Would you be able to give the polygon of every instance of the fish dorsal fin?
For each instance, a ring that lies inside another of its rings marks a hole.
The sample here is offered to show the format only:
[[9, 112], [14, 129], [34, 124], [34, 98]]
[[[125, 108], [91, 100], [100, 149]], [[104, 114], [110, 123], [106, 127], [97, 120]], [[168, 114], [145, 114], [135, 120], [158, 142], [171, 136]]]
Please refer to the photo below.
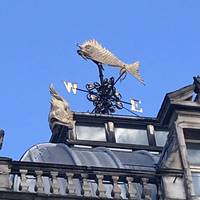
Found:
[[84, 41], [86, 42], [81, 45], [84, 46], [84, 47], [88, 45], [101, 49], [103, 49], [102, 45], [98, 43], [95, 39], [91, 39], [91, 40]]

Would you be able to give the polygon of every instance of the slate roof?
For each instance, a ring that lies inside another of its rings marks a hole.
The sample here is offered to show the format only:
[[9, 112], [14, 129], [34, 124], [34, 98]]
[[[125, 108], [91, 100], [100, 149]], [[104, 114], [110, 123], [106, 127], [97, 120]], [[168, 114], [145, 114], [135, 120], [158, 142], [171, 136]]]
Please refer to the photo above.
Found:
[[42, 143], [44, 144], [39, 144], [34, 146], [27, 151], [23, 156], [21, 160], [24, 161], [39, 162], [52, 163], [72, 165], [88, 166], [118, 168], [138, 168], [142, 167], [149, 168], [154, 168], [158, 160], [158, 155], [154, 155], [146, 151], [136, 151], [132, 152], [119, 150], [111, 150], [108, 148], [103, 147], [89, 148], [73, 147], [69, 147], [65, 144]]

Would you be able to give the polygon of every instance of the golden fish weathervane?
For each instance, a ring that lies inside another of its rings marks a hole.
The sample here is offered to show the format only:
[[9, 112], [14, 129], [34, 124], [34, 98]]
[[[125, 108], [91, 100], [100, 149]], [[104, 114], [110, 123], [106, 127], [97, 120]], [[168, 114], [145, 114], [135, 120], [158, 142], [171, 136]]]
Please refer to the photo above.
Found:
[[81, 48], [77, 51], [79, 55], [85, 59], [89, 59], [98, 64], [105, 64], [114, 67], [118, 67], [121, 69], [120, 72], [121, 74], [125, 72], [129, 72], [131, 74], [139, 81], [143, 84], [144, 84], [144, 81], [141, 76], [139, 72], [139, 67], [140, 65], [138, 61], [131, 64], [127, 64], [123, 62], [108, 50], [100, 45], [96, 40], [92, 39], [85, 42], [81, 45], [78, 45], [79, 48]]

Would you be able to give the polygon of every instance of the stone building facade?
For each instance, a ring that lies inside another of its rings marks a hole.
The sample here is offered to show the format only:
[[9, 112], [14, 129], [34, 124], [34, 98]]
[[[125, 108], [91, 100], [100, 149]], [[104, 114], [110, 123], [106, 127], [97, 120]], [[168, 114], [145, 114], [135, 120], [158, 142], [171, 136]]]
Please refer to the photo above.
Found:
[[78, 113], [70, 111], [67, 102], [61, 97], [51, 88], [52, 99], [49, 117], [49, 122], [52, 133], [50, 141], [46, 143], [36, 145], [27, 150], [20, 161], [15, 161], [10, 158], [0, 157], [0, 199], [7, 200], [35, 199], [40, 200], [53, 199], [51, 200], [72, 199], [129, 199], [138, 200], [142, 199], [149, 200], [193, 200], [200, 199], [200, 122], [199, 77], [196, 77], [191, 85], [182, 88], [174, 92], [166, 94], [159, 112], [156, 118], [126, 116], [116, 115], [108, 115], [85, 113]]

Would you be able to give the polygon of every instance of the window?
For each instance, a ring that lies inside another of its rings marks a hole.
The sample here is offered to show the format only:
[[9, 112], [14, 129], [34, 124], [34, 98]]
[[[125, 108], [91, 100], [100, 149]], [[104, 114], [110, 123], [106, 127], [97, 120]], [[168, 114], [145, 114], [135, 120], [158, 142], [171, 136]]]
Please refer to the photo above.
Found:
[[[167, 139], [168, 131], [167, 127], [163, 127], [158, 124], [155, 124], [153, 120], [151, 124], [150, 121], [140, 120], [136, 122], [131, 118], [129, 123], [129, 118], [123, 117], [119, 117], [97, 116], [89, 115], [81, 116], [81, 115], [75, 118], [76, 122], [73, 132], [74, 137], [70, 137], [67, 142], [73, 145], [84, 145], [93, 147], [102, 146], [112, 148], [122, 148], [124, 149], [129, 148], [133, 150], [139, 149], [143, 149], [148, 151], [157, 152], [161, 152], [163, 146], [164, 146]], [[92, 143], [89, 141], [95, 141]], [[151, 130], [148, 128], [151, 127]]]
[[186, 146], [187, 144], [188, 157], [189, 163], [192, 165], [199, 165], [200, 167], [200, 158], [199, 160], [200, 156], [200, 143], [187, 143]]
[[200, 172], [192, 172], [192, 179], [195, 192], [196, 195], [200, 196]]
[[199, 161], [200, 153], [200, 143], [186, 143], [187, 147], [188, 155], [188, 160], [190, 164], [190, 168], [192, 173], [192, 179], [195, 192], [196, 195], [200, 196], [200, 159]]
[[[200, 196], [200, 158], [200, 140], [196, 139], [196, 137], [192, 138], [187, 131], [187, 135], [185, 135], [186, 138], [190, 138], [188, 139], [186, 139], [187, 151], [188, 156], [188, 160], [190, 164], [190, 168], [192, 173], [192, 179], [195, 192], [196, 195]], [[191, 133], [194, 134], [194, 133], [195, 132]]]
[[147, 131], [142, 129], [138, 129], [122, 128], [115, 128], [115, 134], [116, 142], [119, 143], [133, 144], [144, 145], [148, 145], [148, 142]]
[[167, 140], [168, 132], [166, 131], [155, 131], [155, 135], [156, 145], [159, 146], [164, 146]]
[[190, 168], [192, 173], [192, 180], [194, 188], [195, 194], [198, 196], [200, 196], [200, 159], [199, 161], [200, 153], [200, 130], [198, 129], [190, 129], [186, 128], [188, 129], [183, 129], [186, 141], [187, 151], [188, 156], [188, 160], [190, 164]]
[[106, 141], [105, 130], [106, 129], [102, 126], [101, 128], [101, 126], [97, 127], [93, 126], [94, 127], [90, 126], [82, 126], [79, 125], [75, 127], [75, 129], [78, 141], [79, 140], [83, 140], [100, 141]]

